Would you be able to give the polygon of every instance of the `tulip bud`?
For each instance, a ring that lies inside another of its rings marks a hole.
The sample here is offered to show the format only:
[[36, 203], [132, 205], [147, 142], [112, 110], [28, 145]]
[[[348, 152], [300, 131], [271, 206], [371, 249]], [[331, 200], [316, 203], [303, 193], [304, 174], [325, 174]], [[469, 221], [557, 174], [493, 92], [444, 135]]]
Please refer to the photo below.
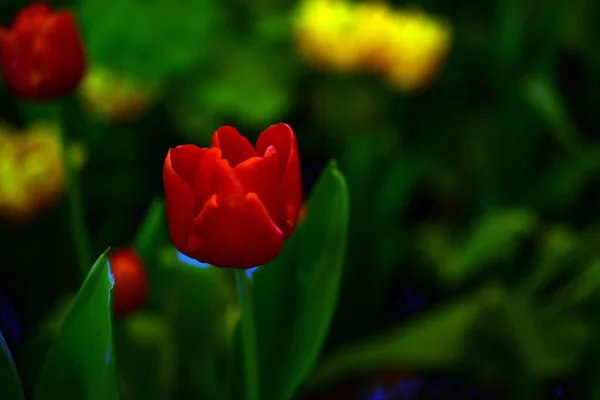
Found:
[[114, 299], [113, 304], [114, 308], [114, 312], [117, 317], [123, 317], [141, 308], [144, 304], [146, 300], [148, 291], [146, 275], [143, 264], [136, 252], [131, 248], [127, 247], [112, 252], [109, 256], [110, 266], [114, 281], [113, 295]]
[[49, 6], [43, 3], [34, 3], [21, 10], [15, 17], [13, 23], [9, 29], [0, 28], [0, 68], [6, 86], [17, 96], [27, 100], [41, 101], [59, 98], [71, 92], [79, 83], [84, 74], [86, 66], [86, 59], [80, 34], [73, 15], [68, 11], [53, 12]]
[[132, 121], [142, 116], [158, 99], [161, 89], [156, 85], [139, 81], [134, 77], [102, 67], [92, 67], [85, 76], [79, 91], [79, 95], [86, 109], [95, 116], [113, 123], [120, 123]]

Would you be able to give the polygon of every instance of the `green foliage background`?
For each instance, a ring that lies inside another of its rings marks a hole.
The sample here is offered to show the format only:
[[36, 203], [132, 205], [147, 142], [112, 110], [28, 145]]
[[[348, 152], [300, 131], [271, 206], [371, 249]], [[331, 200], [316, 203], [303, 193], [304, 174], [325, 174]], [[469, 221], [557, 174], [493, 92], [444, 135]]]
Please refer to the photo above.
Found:
[[[213, 365], [206, 354], [221, 353], [228, 304], [232, 302], [230, 277], [215, 271], [205, 274], [181, 267], [169, 247], [160, 216], [161, 167], [168, 148], [185, 142], [206, 146], [217, 127], [231, 124], [253, 139], [269, 124], [287, 121], [297, 134], [304, 176], [308, 180], [333, 157], [346, 179], [350, 202], [349, 231], [339, 295], [332, 323], [298, 319], [302, 332], [312, 331], [302, 324], [316, 323], [326, 334], [325, 347], [307, 350], [320, 360], [303, 367], [297, 353], [284, 360], [264, 359], [260, 373], [281, 375], [281, 387], [274, 385], [264, 399], [287, 398], [302, 382], [304, 394], [351, 375], [364, 378], [381, 367], [399, 367], [420, 374], [443, 372], [503, 387], [516, 398], [536, 398], [544, 382], [571, 377], [580, 383], [580, 398], [596, 399], [600, 348], [594, 339], [600, 332], [598, 315], [600, 279], [598, 252], [599, 241], [600, 125], [600, 55], [598, 51], [600, 6], [593, 1], [522, 0], [394, 2], [398, 7], [416, 5], [452, 21], [455, 41], [440, 76], [423, 93], [401, 94], [370, 76], [342, 76], [309, 67], [295, 51], [289, 16], [296, 2], [267, 0], [83, 0], [53, 4], [73, 8], [79, 20], [92, 63], [126, 71], [144, 81], [165, 84], [165, 98], [139, 121], [115, 126], [92, 118], [75, 98], [68, 105], [69, 132], [88, 146], [89, 162], [79, 178], [94, 253], [133, 243], [142, 249], [150, 276], [151, 293], [147, 309], [113, 325], [122, 398], [186, 398], [216, 393], [220, 366]], [[71, 234], [65, 221], [68, 206], [65, 201], [28, 226], [0, 225], [0, 287], [16, 308], [25, 334], [15, 360], [26, 392], [31, 392], [67, 307], [80, 286]], [[16, 101], [7, 91], [0, 91], [0, 115], [19, 126], [48, 112], [45, 108]], [[430, 299], [428, 309], [412, 315], [407, 306], [392, 308], [406, 286]], [[22, 1], [6, 0], [0, 4], [0, 21], [6, 26]], [[320, 309], [319, 299], [338, 291], [335, 282], [316, 289], [308, 310]], [[266, 276], [254, 286], [274, 287], [287, 278]], [[287, 321], [265, 319], [259, 333], [281, 324], [284, 333]], [[211, 326], [211, 334], [187, 326]], [[285, 362], [299, 369], [278, 370]], [[267, 307], [277, 300], [257, 298]], [[142, 385], [150, 379], [157, 387]]]

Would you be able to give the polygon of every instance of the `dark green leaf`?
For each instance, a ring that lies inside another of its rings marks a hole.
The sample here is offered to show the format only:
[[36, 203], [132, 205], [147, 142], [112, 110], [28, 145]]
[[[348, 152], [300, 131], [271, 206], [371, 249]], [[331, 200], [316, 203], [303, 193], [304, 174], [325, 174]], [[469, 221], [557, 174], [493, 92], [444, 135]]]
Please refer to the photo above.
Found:
[[567, 262], [566, 258], [573, 253], [577, 243], [577, 237], [566, 227], [558, 226], [548, 229], [545, 233], [538, 257], [538, 259], [531, 277], [524, 283], [524, 289], [528, 296], [534, 295], [539, 291], [545, 289], [547, 285], [567, 268], [571, 267], [571, 263]]
[[565, 307], [571, 307], [586, 303], [600, 304], [600, 262], [596, 262], [586, 269], [567, 285], [561, 296], [565, 302]]
[[461, 252], [447, 264], [441, 267], [440, 274], [447, 283], [458, 284], [486, 266], [490, 261], [511, 255], [519, 239], [532, 231], [536, 222], [536, 217], [532, 212], [525, 210], [505, 210], [491, 213], [477, 221], [466, 241]]
[[172, 393], [175, 356], [174, 341], [168, 327], [163, 319], [153, 314], [145, 312], [141, 312], [132, 315], [124, 320], [115, 321], [114, 327], [115, 331], [115, 346], [118, 357], [117, 361], [119, 374], [119, 392], [121, 400], [146, 400], [163, 399], [172, 397]]
[[558, 378], [569, 373], [580, 364], [586, 355], [591, 338], [590, 333], [590, 326], [585, 324], [582, 319], [573, 315], [545, 316], [540, 313], [534, 316], [539, 337], [539, 341], [544, 344], [542, 354], [535, 354], [531, 360], [533, 374], [540, 379], [549, 379]]
[[390, 331], [368, 339], [360, 343], [341, 349], [324, 360], [317, 367], [307, 383], [308, 386], [319, 385], [351, 375], [383, 367], [396, 367], [417, 370], [450, 370], [463, 363], [463, 357], [469, 345], [468, 336], [479, 315], [488, 306], [481, 295], [475, 295], [439, 308], [410, 322], [405, 323]]
[[469, 350], [469, 364], [474, 374], [486, 380], [502, 381], [506, 379], [506, 371], [512, 369], [533, 378], [542, 379], [550, 379], [568, 374], [581, 361], [590, 332], [580, 319], [554, 312], [550, 307], [534, 308], [527, 298], [514, 293], [498, 292], [486, 313], [481, 315], [477, 327], [472, 333], [471, 338], [473, 344]]
[[16, 400], [25, 399], [23, 391], [16, 368], [9, 349], [1, 333], [0, 334], [0, 398], [10, 400]]
[[582, 196], [590, 181], [595, 180], [600, 174], [600, 147], [592, 145], [582, 150], [576, 158], [569, 158], [553, 166], [544, 176], [540, 183], [534, 187], [531, 194], [533, 203], [540, 207], [553, 209], [559, 207], [563, 207], [574, 206], [578, 199]]
[[136, 234], [133, 245], [142, 259], [146, 262], [156, 257], [158, 246], [164, 239], [165, 227], [165, 215], [164, 200], [161, 198], [155, 198], [152, 202]]
[[158, 306], [163, 301], [165, 295], [164, 290], [165, 272], [161, 270], [158, 262], [159, 258], [159, 251], [161, 247], [168, 239], [164, 201], [162, 198], [155, 198], [150, 205], [144, 218], [139, 226], [132, 244], [140, 256], [145, 267], [149, 288], [149, 292], [148, 307]]
[[552, 84], [539, 77], [535, 77], [527, 80], [524, 92], [525, 97], [533, 107], [547, 123], [558, 141], [567, 149], [574, 152], [581, 150], [580, 135], [571, 121], [562, 102], [561, 97]]
[[253, 277], [254, 306], [261, 379], [261, 399], [277, 400], [290, 398], [313, 366], [319, 354], [326, 337], [336, 304], [345, 252], [348, 218], [348, 198], [345, 180], [332, 161], [325, 169], [314, 189], [307, 207], [307, 219], [284, 245], [282, 252], [278, 258], [256, 271]]
[[34, 399], [78, 398], [83, 399], [118, 399], [115, 371], [111, 316], [112, 316], [112, 294], [113, 282], [106, 251], [96, 262], [89, 273], [67, 315], [60, 332], [50, 349], [35, 388]]
[[[227, 386], [227, 367], [226, 363], [227, 353], [233, 339], [234, 333], [240, 314], [239, 308], [235, 301], [232, 281], [228, 270], [208, 266], [200, 267], [177, 261], [163, 276], [164, 293], [161, 307], [166, 323], [172, 328], [177, 362], [175, 368], [177, 389], [184, 398], [191, 396], [198, 398], [219, 399]], [[175, 254], [175, 248], [170, 250]], [[232, 397], [237, 400], [242, 397]]]

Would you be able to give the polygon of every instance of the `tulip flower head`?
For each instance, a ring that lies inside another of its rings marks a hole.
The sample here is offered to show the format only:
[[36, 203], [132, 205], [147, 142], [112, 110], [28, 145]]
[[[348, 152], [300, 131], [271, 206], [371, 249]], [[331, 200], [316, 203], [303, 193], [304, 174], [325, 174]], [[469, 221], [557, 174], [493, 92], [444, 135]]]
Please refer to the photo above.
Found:
[[199, 148], [193, 145], [183, 145], [169, 150], [163, 168], [163, 178], [167, 216], [170, 235], [175, 245], [180, 252], [198, 261], [221, 267], [247, 269], [269, 262], [279, 254], [283, 240], [291, 235], [297, 224], [302, 197], [299, 162], [295, 134], [287, 124], [277, 124], [269, 127], [260, 134], [255, 147], [233, 127], [223, 126], [214, 133], [211, 148]]
[[69, 93], [78, 85], [84, 74], [86, 63], [85, 53], [79, 31], [73, 15], [68, 11], [53, 12], [46, 3], [33, 3], [23, 9], [18, 13], [9, 29], [0, 28], [0, 67], [5, 84], [15, 95], [26, 100], [41, 101], [56, 99]]
[[113, 293], [114, 297], [113, 302], [114, 312], [117, 317], [123, 317], [141, 308], [146, 301], [148, 290], [146, 273], [142, 262], [135, 250], [131, 248], [127, 247], [112, 252], [109, 256], [110, 266], [114, 281]]
[[[8, 127], [4, 126], [0, 133], [0, 216], [7, 220], [24, 222], [35, 217], [43, 212], [57, 201], [64, 192], [65, 188], [65, 171], [60, 148], [58, 126], [48, 123], [35, 123], [23, 132], [14, 132]], [[69, 149], [69, 156], [80, 166], [83, 162], [84, 157], [81, 147], [74, 146]]]

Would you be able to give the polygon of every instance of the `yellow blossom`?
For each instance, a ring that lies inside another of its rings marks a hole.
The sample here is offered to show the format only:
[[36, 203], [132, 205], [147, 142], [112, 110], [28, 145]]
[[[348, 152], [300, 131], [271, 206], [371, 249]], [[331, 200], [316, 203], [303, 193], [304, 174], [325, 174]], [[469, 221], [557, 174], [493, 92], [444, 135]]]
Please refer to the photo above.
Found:
[[353, 5], [354, 9], [354, 18], [358, 27], [353, 40], [355, 47], [365, 59], [364, 63], [367, 69], [374, 69], [377, 65], [377, 57], [385, 37], [388, 33], [391, 18], [394, 14], [392, 10], [387, 3], [379, 2], [366, 2], [364, 3], [357, 3]]
[[123, 73], [118, 73], [108, 68], [95, 66], [91, 68], [84, 78], [79, 90], [79, 95], [84, 105], [91, 114], [113, 123], [119, 123], [132, 121], [142, 116], [160, 98], [160, 89], [158, 85], [142, 82], [133, 77]]
[[420, 89], [427, 85], [439, 70], [448, 52], [451, 42], [451, 30], [447, 23], [433, 18], [419, 11], [413, 10], [397, 11], [389, 18], [387, 28], [388, 32], [384, 36], [376, 58], [379, 65], [379, 69], [387, 81], [391, 84], [409, 92]]
[[[58, 126], [48, 123], [35, 123], [22, 132], [16, 132], [4, 124], [0, 129], [0, 217], [15, 221], [24, 221], [32, 219], [44, 211], [59, 199], [65, 188], [65, 171], [61, 156]], [[73, 146], [69, 151], [77, 166], [81, 166], [84, 160], [81, 147]]]
[[368, 61], [363, 47], [357, 45], [361, 39], [362, 33], [356, 7], [342, 0], [307, 0], [302, 3], [295, 20], [295, 33], [299, 52], [308, 60], [321, 67], [325, 67], [344, 72], [354, 72], [364, 69]]

